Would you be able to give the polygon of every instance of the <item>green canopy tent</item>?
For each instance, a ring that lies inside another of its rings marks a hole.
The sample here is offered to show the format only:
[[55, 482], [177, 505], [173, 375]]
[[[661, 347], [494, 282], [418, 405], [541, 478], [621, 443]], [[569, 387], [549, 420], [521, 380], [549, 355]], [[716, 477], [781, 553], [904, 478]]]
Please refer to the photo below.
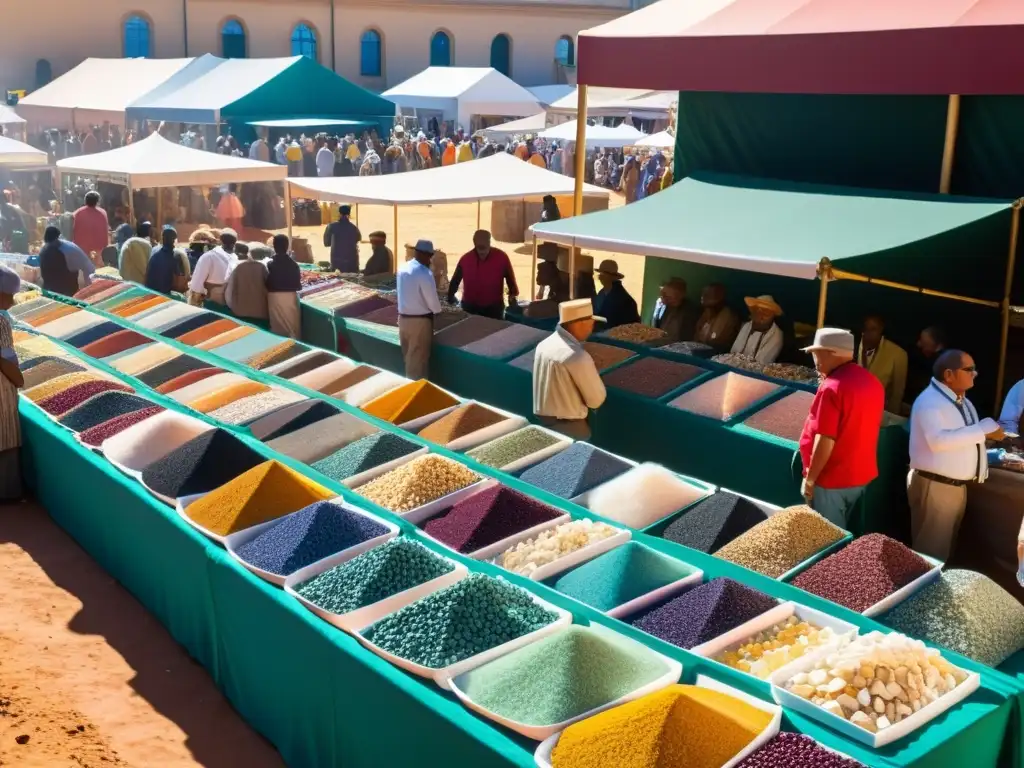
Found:
[[[1011, 281], [1020, 207], [1018, 202], [942, 195], [907, 194], [789, 182], [721, 174], [698, 173], [639, 203], [533, 226], [535, 253], [537, 240], [571, 246], [653, 257], [760, 275], [758, 285], [780, 285], [764, 276], [820, 281], [816, 313], [818, 326], [824, 325], [829, 282], [839, 280], [871, 283], [924, 296], [945, 298], [1002, 311], [999, 382], [1005, 361]], [[648, 270], [644, 291], [645, 305], [649, 305], [660, 282], [659, 270]], [[806, 310], [806, 302], [794, 297], [797, 306]], [[1006, 275], [1003, 281], [993, 280], [993, 274]]]

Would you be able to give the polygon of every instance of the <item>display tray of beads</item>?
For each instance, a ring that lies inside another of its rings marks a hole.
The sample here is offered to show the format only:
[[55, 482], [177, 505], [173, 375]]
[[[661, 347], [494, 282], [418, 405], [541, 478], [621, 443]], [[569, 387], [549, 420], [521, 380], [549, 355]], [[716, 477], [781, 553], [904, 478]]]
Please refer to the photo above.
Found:
[[417, 450], [377, 466], [343, 479], [342, 484], [351, 489], [367, 483], [421, 456], [426, 455], [429, 451], [428, 447], [424, 446]]
[[[782, 707], [764, 701], [706, 675], [697, 675], [695, 685], [724, 693], [772, 715], [772, 719], [760, 734], [721, 767], [723, 768], [733, 768], [767, 743], [778, 734], [781, 725]], [[554, 768], [551, 761], [552, 753], [560, 738], [562, 730], [545, 739], [538, 747], [534, 756], [535, 763], [538, 768]]]
[[438, 686], [445, 690], [450, 690], [451, 680], [461, 674], [469, 670], [551, 634], [573, 623], [571, 613], [530, 593], [529, 596], [535, 605], [555, 614], [556, 618], [544, 626], [450, 665], [435, 668], [426, 666], [386, 651], [367, 638], [367, 634], [377, 622], [373, 621], [353, 632], [357, 640], [365, 647], [386, 661], [417, 676], [433, 680]]
[[418, 526], [430, 518], [435, 516], [443, 510], [472, 495], [498, 484], [498, 480], [481, 478], [482, 479], [470, 485], [403, 513], [397, 513], [404, 519]]
[[487, 408], [505, 417], [505, 418], [491, 425], [474, 431], [457, 438], [447, 443], [445, 446], [449, 451], [462, 452], [484, 444], [520, 429], [527, 425], [527, 420], [522, 417], [492, 406], [488, 405]]
[[933, 566], [930, 570], [868, 608], [863, 612], [863, 616], [872, 617], [881, 616], [907, 599], [918, 592], [926, 586], [938, 580], [943, 566], [943, 562], [922, 553], [916, 553], [922, 558], [927, 561]]
[[[349, 513], [367, 518], [385, 528], [385, 533], [353, 545], [318, 561], [314, 565], [323, 565], [328, 568], [353, 558], [364, 552], [397, 536], [400, 531], [398, 526], [369, 512], [353, 506], [339, 496], [329, 502], [342, 507]], [[239, 548], [246, 544], [277, 525], [283, 523], [303, 510], [299, 510], [289, 515], [247, 528], [227, 536], [223, 542], [226, 550], [236, 561], [248, 570], [263, 579], [278, 586], [284, 586], [288, 576], [264, 570], [252, 564], [239, 554]]]
[[535, 741], [542, 741], [572, 724], [611, 708], [640, 698], [679, 681], [684, 666], [678, 661], [654, 652], [645, 645], [603, 626], [592, 624], [585, 631], [618, 644], [621, 649], [637, 657], [651, 660], [662, 665], [664, 672], [654, 679], [602, 705], [592, 708], [573, 717], [550, 725], [530, 725], [504, 717], [477, 702], [465, 691], [469, 670], [452, 679], [450, 689], [466, 707], [486, 718]]
[[[553, 456], [572, 445], [572, 439], [552, 430], [536, 425], [529, 425], [507, 436], [510, 440], [521, 439], [513, 436], [523, 432], [539, 432], [551, 438], [552, 442], [546, 446], [496, 468], [512, 475]], [[482, 449], [489, 444], [485, 444], [476, 448]], [[471, 454], [478, 449], [469, 449]], [[470, 454], [470, 458], [477, 458]]]
[[[611, 535], [591, 542], [577, 549], [571, 551], [549, 562], [542, 564], [528, 574], [529, 578], [534, 581], [543, 581], [615, 548], [625, 543], [631, 539], [632, 533], [629, 529], [619, 529], [615, 526], [609, 526], [618, 530]], [[535, 537], [531, 536], [518, 535], [507, 544], [506, 550], [496, 555], [490, 562], [502, 568], [502, 556], [504, 552], [512, 549], [520, 543]]]
[[[857, 627], [823, 612], [788, 601], [715, 638], [691, 649], [692, 653], [765, 680], [776, 672], [784, 672], [786, 668], [808, 654], [823, 649], [834, 648], [845, 639], [857, 634]], [[721, 659], [722, 655], [755, 642], [755, 638], [762, 633], [770, 633], [776, 627], [791, 622], [805, 622], [820, 631], [827, 630], [826, 637], [819, 637], [820, 645], [809, 639], [804, 643], [796, 636], [790, 644], [784, 643], [775, 649], [769, 649], [759, 652], [750, 670], [728, 664]], [[790, 649], [793, 646], [800, 646], [800, 656], [795, 656]]]
[[943, 658], [939, 652], [921, 642], [895, 632], [887, 634], [875, 631], [857, 637], [843, 647], [815, 651], [776, 672], [770, 679], [773, 698], [784, 707], [810, 717], [859, 742], [878, 748], [902, 739], [971, 695], [980, 685], [980, 674], [957, 668]]
[[455, 583], [468, 575], [467, 566], [438, 554], [439, 558], [453, 566], [448, 572], [410, 588], [396, 593], [384, 599], [342, 614], [326, 610], [300, 594], [298, 587], [323, 573], [360, 555], [347, 551], [332, 558], [327, 558], [290, 574], [284, 582], [284, 590], [317, 616], [338, 628], [353, 635], [359, 630], [421, 598]]

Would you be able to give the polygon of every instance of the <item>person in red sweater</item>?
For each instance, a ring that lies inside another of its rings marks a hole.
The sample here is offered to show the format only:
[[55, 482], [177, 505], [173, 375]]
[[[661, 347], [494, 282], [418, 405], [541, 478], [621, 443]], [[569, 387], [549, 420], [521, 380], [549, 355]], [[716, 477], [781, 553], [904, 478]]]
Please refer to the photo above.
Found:
[[867, 485], [878, 476], [877, 449], [885, 402], [885, 392], [879, 380], [854, 361], [854, 336], [847, 330], [821, 327], [816, 333], [813, 344], [803, 350], [812, 353], [817, 371], [824, 377], [815, 395], [799, 441], [804, 476], [801, 491], [808, 504], [816, 511], [845, 530], [850, 513], [863, 494]]
[[92, 191], [85, 195], [85, 205], [74, 212], [73, 217], [73, 242], [81, 248], [95, 264], [102, 251], [110, 244], [109, 223], [107, 213], [99, 206], [100, 196], [98, 192]]
[[503, 282], [508, 284], [508, 306], [516, 307], [519, 292], [510, 259], [504, 251], [491, 247], [491, 234], [485, 230], [478, 230], [473, 236], [474, 248], [460, 258], [450, 282], [448, 292], [448, 301], [453, 304], [460, 284], [463, 288], [461, 306], [468, 313], [501, 319], [504, 313]]

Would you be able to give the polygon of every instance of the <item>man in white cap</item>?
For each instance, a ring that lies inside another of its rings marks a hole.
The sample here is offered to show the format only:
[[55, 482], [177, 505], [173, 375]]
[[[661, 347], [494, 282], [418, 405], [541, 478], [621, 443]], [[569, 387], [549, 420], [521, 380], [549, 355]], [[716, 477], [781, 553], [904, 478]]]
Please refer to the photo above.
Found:
[[598, 279], [602, 287], [594, 300], [594, 313], [606, 320], [606, 328], [613, 328], [620, 325], [641, 322], [636, 302], [621, 283], [625, 275], [619, 272], [617, 262], [613, 260], [602, 260], [597, 269]]
[[878, 476], [877, 447], [884, 409], [885, 393], [879, 380], [854, 361], [854, 337], [848, 330], [821, 327], [816, 333], [813, 344], [803, 350], [812, 354], [816, 369], [823, 378], [806, 419], [799, 443], [804, 475], [801, 491], [808, 504], [816, 511], [841, 528], [848, 529], [849, 514], [869, 483]]
[[784, 340], [782, 332], [775, 319], [783, 314], [783, 310], [769, 294], [757, 297], [746, 297], [745, 302], [750, 312], [751, 319], [742, 326], [731, 349], [733, 354], [742, 354], [766, 365], [776, 361], [783, 347]]
[[433, 332], [433, 316], [442, 311], [434, 277], [430, 267], [435, 250], [431, 241], [420, 239], [415, 246], [415, 256], [397, 271], [397, 297], [399, 338], [407, 377], [414, 380], [428, 378], [429, 364]]
[[606, 389], [593, 360], [582, 345], [595, 328], [591, 299], [576, 299], [559, 304], [559, 324], [553, 334], [538, 345], [534, 355], [533, 378], [534, 412], [545, 425], [576, 439], [587, 439], [591, 435], [587, 420], [590, 409], [598, 409], [606, 399]]
[[221, 231], [221, 245], [205, 252], [198, 260], [189, 284], [191, 304], [202, 306], [205, 301], [212, 302], [226, 306], [225, 290], [230, 274], [238, 262], [234, 252], [238, 237], [234, 229], [226, 228]]
[[914, 402], [911, 413], [909, 452], [911, 470], [908, 477], [908, 499], [911, 509], [911, 531], [913, 549], [945, 561], [951, 552], [966, 508], [968, 486], [973, 483], [983, 483], [988, 475], [986, 439], [1000, 441], [1006, 436], [999, 424], [990, 418], [980, 419], [974, 406], [966, 397], [967, 391], [974, 386], [978, 371], [974, 360], [964, 351], [950, 349], [942, 352], [935, 361], [931, 382]]

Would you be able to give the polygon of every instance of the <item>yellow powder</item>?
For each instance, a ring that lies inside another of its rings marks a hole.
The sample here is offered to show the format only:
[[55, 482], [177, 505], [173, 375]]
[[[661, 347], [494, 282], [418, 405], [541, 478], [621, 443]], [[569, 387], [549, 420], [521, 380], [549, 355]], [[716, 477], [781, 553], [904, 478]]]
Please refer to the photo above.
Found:
[[458, 400], [428, 381], [422, 379], [404, 385], [376, 398], [360, 407], [369, 414], [394, 424], [401, 424], [459, 404]]
[[21, 393], [32, 402], [39, 402], [51, 396], [59, 393], [70, 387], [84, 382], [102, 380], [106, 378], [94, 372], [86, 371], [78, 371], [56, 377], [24, 391]]
[[333, 498], [337, 495], [276, 461], [267, 461], [251, 469], [198, 500], [185, 509], [188, 517], [208, 531], [223, 536], [278, 518], [317, 502]]
[[220, 389], [202, 396], [191, 402], [187, 403], [188, 407], [201, 413], [209, 413], [242, 398], [263, 393], [269, 391], [270, 387], [255, 381], [245, 381]]
[[244, 326], [239, 327], [216, 336], [201, 343], [196, 345], [198, 349], [211, 350], [237, 340], [255, 331], [255, 328]]

